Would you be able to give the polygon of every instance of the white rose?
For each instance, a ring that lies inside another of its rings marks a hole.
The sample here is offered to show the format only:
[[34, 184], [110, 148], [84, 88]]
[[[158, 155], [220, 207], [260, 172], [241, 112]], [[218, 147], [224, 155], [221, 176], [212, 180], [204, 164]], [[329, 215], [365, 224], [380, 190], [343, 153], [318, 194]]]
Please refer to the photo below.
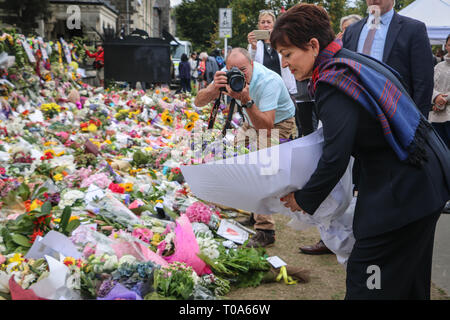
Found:
[[135, 263], [137, 259], [133, 256], [129, 255], [125, 255], [120, 258], [118, 263], [119, 267], [123, 264], [126, 263], [131, 264]]
[[114, 256], [108, 256], [106, 259], [104, 266], [104, 271], [112, 271], [117, 268], [119, 262], [117, 256], [113, 255]]

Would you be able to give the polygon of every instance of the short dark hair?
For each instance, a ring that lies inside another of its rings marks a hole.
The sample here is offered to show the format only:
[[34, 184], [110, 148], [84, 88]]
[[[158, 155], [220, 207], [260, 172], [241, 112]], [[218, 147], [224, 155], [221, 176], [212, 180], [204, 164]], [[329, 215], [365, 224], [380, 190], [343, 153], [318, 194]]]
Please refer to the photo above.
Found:
[[186, 54], [184, 52], [181, 56], [181, 61], [184, 62], [188, 61], [188, 58]]
[[329, 16], [325, 9], [320, 6], [301, 3], [294, 6], [281, 15], [277, 20], [272, 31], [270, 39], [272, 47], [276, 49], [277, 45], [284, 45], [286, 46], [293, 45], [301, 49], [306, 50], [307, 48], [307, 44], [312, 38], [316, 38], [319, 42], [321, 50], [327, 47], [335, 38], [335, 34], [332, 28]]
[[446, 42], [445, 43], [447, 44], [450, 38], [450, 34], [449, 34], [446, 39]]

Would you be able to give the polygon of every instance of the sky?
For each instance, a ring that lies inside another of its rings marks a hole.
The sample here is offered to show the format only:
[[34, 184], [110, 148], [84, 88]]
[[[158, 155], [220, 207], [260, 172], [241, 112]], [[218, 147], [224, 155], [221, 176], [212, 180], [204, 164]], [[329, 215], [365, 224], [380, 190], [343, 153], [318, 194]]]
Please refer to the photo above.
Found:
[[173, 7], [181, 3], [183, 1], [181, 0], [170, 0], [170, 4], [172, 8]]

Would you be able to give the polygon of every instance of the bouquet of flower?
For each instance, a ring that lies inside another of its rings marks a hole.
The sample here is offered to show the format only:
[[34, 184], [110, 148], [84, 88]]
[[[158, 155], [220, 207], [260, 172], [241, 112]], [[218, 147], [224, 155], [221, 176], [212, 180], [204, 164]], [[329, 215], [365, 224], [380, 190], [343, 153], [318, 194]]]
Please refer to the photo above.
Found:
[[46, 104], [42, 104], [40, 109], [46, 117], [51, 119], [53, 117], [61, 112], [61, 107], [55, 103], [48, 103]]

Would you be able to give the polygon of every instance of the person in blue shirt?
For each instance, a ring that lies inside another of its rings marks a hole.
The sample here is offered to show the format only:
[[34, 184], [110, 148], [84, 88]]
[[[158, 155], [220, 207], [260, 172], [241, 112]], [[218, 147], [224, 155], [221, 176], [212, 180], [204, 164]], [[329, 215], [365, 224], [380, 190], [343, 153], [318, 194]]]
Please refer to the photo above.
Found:
[[[227, 57], [225, 69], [230, 70], [234, 67], [238, 68], [244, 75], [247, 84], [241, 92], [232, 91], [227, 81], [226, 71], [222, 70], [216, 72], [212, 83], [205, 88], [199, 91], [194, 103], [197, 107], [201, 107], [218, 98], [223, 87], [227, 90], [225, 94], [237, 100], [239, 104], [243, 106], [243, 112], [246, 120], [241, 128], [242, 134], [238, 134], [238, 141], [240, 137], [257, 136], [248, 133], [255, 129], [258, 134], [263, 129], [267, 130], [267, 135], [271, 135], [272, 130], [278, 130], [279, 138], [287, 140], [295, 135], [295, 107], [283, 80], [279, 74], [252, 60], [248, 51], [242, 48], [234, 48]], [[275, 241], [275, 221], [271, 215], [254, 214], [256, 234], [248, 243], [247, 247], [267, 247], [273, 245]]]

